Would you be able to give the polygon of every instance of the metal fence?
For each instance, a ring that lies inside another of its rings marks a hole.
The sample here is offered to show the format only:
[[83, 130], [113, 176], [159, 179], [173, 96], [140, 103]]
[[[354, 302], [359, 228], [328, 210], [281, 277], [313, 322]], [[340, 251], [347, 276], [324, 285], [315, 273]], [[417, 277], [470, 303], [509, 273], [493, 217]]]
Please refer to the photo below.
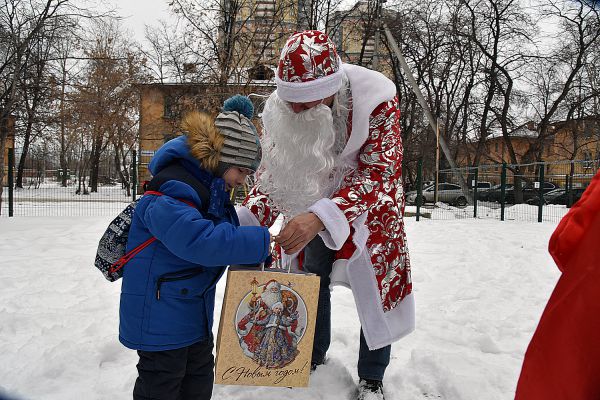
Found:
[[[600, 160], [578, 160], [574, 161], [522, 164], [498, 164], [439, 171], [439, 181], [436, 188], [435, 181], [428, 181], [422, 178], [422, 167], [419, 167], [417, 187], [406, 193], [407, 215], [416, 215], [417, 219], [423, 218], [440, 219], [485, 218], [504, 220], [513, 220], [537, 222], [557, 222], [567, 213], [569, 209], [581, 196], [600, 167]], [[463, 190], [460, 184], [460, 175], [464, 179], [467, 187]]]
[[7, 174], [5, 178], [0, 211], [0, 217], [19, 216], [107, 216], [116, 215], [125, 208], [127, 204], [137, 197], [136, 188], [135, 154], [129, 173], [133, 178], [129, 188], [123, 185], [119, 179], [116, 171], [110, 174], [105, 173], [99, 176], [97, 191], [91, 191], [89, 184], [89, 171], [79, 174], [73, 171], [47, 168], [43, 165], [27, 165], [23, 172], [22, 187], [15, 187], [16, 173], [14, 166], [14, 155], [10, 148]]
[[[567, 213], [570, 206], [576, 202], [600, 167], [600, 160], [522, 164], [517, 165], [507, 164], [490, 165], [439, 171], [437, 189], [434, 181], [429, 180], [423, 174], [421, 162], [418, 171], [417, 186], [406, 192], [406, 215], [433, 219], [485, 218], [502, 220], [541, 221], [557, 222]], [[68, 171], [30, 166], [24, 171], [22, 188], [15, 188], [14, 155], [9, 151], [9, 167], [2, 198], [0, 217], [15, 216], [116, 216], [125, 206], [139, 195], [137, 177], [136, 156], [131, 160], [130, 173], [133, 178], [130, 191], [121, 184], [115, 171], [110, 174], [106, 173], [99, 177], [98, 191], [92, 192], [80, 183], [82, 177]], [[239, 204], [248, 192], [248, 185], [231, 193], [232, 200]], [[459, 175], [466, 181], [467, 190], [461, 189]], [[66, 176], [66, 186], [61, 185]]]
[[[134, 151], [129, 173], [133, 177], [130, 189], [120, 183], [117, 172], [101, 175], [98, 180], [98, 190], [92, 192], [88, 185], [90, 179], [85, 172], [85, 180], [70, 170], [52, 169], [38, 166], [30, 165], [24, 170], [22, 184], [20, 188], [15, 187], [16, 172], [14, 167], [14, 153], [9, 150], [8, 171], [1, 199], [0, 217], [19, 216], [115, 216], [142, 193], [138, 183], [136, 169], [137, 156]], [[252, 183], [250, 180], [245, 186], [234, 189], [230, 194], [232, 201], [239, 205], [244, 199]]]

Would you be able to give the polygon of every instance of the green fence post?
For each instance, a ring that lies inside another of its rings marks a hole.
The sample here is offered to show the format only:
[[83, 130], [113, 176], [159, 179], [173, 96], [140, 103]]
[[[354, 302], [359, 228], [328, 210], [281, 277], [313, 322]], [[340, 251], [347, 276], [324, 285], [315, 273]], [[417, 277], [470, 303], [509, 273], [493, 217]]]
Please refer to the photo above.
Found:
[[474, 173], [474, 177], [473, 184], [474, 182], [473, 189], [473, 206], [474, 204], [473, 214], [474, 218], [477, 218], [477, 208], [478, 180], [478, 169], [479, 167], [477, 166]]
[[574, 200], [573, 191], [573, 177], [572, 177], [568, 174], [567, 173], [566, 188], [566, 192], [567, 202], [566, 206], [567, 208], [571, 208], [573, 204]]
[[543, 194], [544, 194], [543, 190], [544, 186], [544, 179], [545, 165], [543, 162], [539, 167], [539, 182], [538, 197], [539, 195], [538, 202], [538, 222], [542, 222], [543, 216], [543, 208], [544, 198]]
[[570, 176], [569, 183], [569, 208], [573, 206], [574, 201], [573, 184], [573, 178], [574, 177]]
[[137, 180], [138, 182], [137, 175], [137, 151], [133, 149], [132, 154], [132, 197], [133, 201], [135, 201], [137, 196]]
[[566, 207], [569, 208], [570, 206], [570, 199], [569, 180], [569, 174], [566, 174], [565, 177], [565, 189], [566, 203]]
[[505, 205], [506, 183], [507, 171], [507, 167], [506, 163], [502, 163], [501, 182], [501, 194], [500, 198], [501, 210], [501, 221], [505, 221]]
[[417, 204], [416, 221], [420, 221], [420, 209], [422, 201], [422, 172], [423, 162], [422, 158], [419, 158], [418, 162], [417, 177], [417, 196], [416, 200]]
[[8, 209], [9, 217], [13, 217], [14, 213], [14, 170], [13, 172], [14, 166], [14, 149], [9, 147], [8, 152]]

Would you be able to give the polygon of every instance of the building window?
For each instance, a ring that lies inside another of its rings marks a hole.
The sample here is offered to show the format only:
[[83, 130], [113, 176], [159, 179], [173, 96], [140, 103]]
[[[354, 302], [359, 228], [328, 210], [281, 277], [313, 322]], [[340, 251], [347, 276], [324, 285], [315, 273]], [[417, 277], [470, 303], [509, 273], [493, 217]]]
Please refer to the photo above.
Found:
[[254, 67], [249, 70], [250, 78], [253, 80], [270, 80], [274, 77], [274, 73], [268, 66], [264, 65], [259, 65], [255, 67]]
[[163, 100], [164, 106], [163, 113], [163, 117], [166, 118], [175, 118], [176, 116], [176, 109], [177, 101], [175, 97], [171, 95], [165, 94]]
[[590, 151], [586, 150], [585, 152], [584, 150], [583, 157], [584, 159], [583, 166], [585, 170], [589, 170], [593, 168], [594, 168], [594, 163], [592, 157], [592, 155]]

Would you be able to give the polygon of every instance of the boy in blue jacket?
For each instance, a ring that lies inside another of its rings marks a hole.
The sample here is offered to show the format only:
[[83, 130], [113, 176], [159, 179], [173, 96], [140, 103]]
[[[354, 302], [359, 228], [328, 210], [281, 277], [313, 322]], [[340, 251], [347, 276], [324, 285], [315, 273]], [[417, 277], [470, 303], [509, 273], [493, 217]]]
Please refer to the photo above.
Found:
[[246, 97], [236, 96], [225, 102], [223, 110], [216, 118], [196, 112], [185, 117], [182, 127], [186, 134], [168, 142], [157, 151], [149, 166], [153, 178], [148, 187], [154, 194], [144, 194], [136, 207], [128, 239], [127, 252], [153, 236], [158, 239], [136, 255], [124, 269], [121, 295], [119, 339], [126, 347], [139, 351], [138, 375], [133, 392], [133, 399], [188, 400], [210, 399], [213, 385], [213, 340], [212, 331], [216, 284], [228, 264], [255, 264], [264, 262], [269, 254], [270, 233], [263, 227], [240, 227], [235, 210], [229, 199], [228, 191], [243, 182], [259, 166], [261, 155], [260, 145], [255, 129], [250, 120], [253, 112], [252, 104]]

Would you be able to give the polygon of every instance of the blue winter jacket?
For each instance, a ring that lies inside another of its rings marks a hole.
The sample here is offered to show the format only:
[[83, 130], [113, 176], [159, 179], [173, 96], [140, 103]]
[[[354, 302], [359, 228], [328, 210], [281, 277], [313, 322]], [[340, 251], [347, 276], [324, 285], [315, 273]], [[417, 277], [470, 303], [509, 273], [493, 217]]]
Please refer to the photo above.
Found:
[[[124, 268], [121, 293], [119, 339], [128, 348], [147, 351], [155, 351], [177, 349], [211, 337], [216, 285], [228, 264], [254, 264], [263, 262], [269, 254], [269, 233], [265, 227], [240, 227], [233, 207], [228, 201], [221, 216], [201, 215], [201, 198], [191, 185], [170, 179], [159, 187], [164, 196], [148, 195], [143, 196], [136, 207], [128, 239], [127, 252], [153, 236], [158, 239], [136, 255]], [[167, 143], [157, 151], [149, 166], [150, 172], [154, 175], [172, 163], [180, 162], [190, 174], [198, 174], [201, 168], [199, 162], [191, 156], [184, 135]], [[197, 208], [189, 205], [181, 200], [193, 203]]]

